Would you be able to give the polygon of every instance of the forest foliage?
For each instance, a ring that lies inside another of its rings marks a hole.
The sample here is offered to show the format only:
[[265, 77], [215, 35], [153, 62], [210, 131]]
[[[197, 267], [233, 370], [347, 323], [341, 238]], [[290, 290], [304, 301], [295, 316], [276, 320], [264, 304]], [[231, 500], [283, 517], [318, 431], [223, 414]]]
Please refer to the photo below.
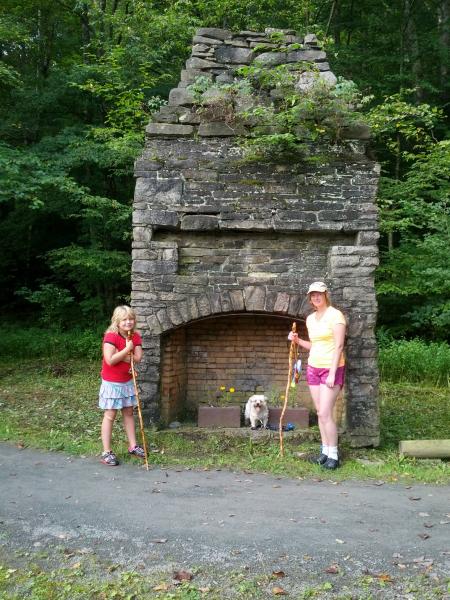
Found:
[[131, 206], [134, 186], [133, 163], [142, 148], [144, 127], [152, 112], [164, 103], [189, 55], [193, 31], [201, 26], [259, 30], [269, 27], [296, 29], [299, 34], [316, 33], [328, 54], [333, 72], [354, 83], [366, 100], [363, 109], [374, 134], [373, 149], [383, 168], [379, 194], [382, 261], [377, 277], [380, 323], [388, 335], [448, 339], [450, 320], [450, 223], [449, 208], [450, 143], [448, 139], [450, 40], [449, 0], [397, 0], [378, 2], [346, 0], [250, 0], [245, 3], [235, 0], [3, 0], [0, 11], [0, 234], [3, 243], [0, 270], [0, 301], [14, 314], [63, 328], [83, 320], [104, 321], [112, 306], [128, 297], [130, 284]]

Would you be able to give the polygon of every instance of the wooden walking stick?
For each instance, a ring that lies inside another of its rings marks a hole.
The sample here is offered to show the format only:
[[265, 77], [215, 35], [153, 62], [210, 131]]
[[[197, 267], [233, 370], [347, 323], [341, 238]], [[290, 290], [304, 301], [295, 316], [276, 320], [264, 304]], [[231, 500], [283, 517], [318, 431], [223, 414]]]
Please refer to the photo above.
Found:
[[[138, 415], [143, 448], [145, 456], [145, 463], [147, 471], [149, 470], [147, 449], [146, 444], [144, 427], [139, 393], [137, 382], [136, 372], [134, 364], [134, 359], [133, 352], [130, 353], [131, 365], [131, 369], [134, 387], [137, 403]], [[132, 337], [132, 333], [128, 331], [128, 338], [131, 339]]]
[[[279, 424], [280, 453], [281, 458], [284, 456], [283, 431], [283, 420], [284, 416], [287, 406], [292, 376], [294, 362], [297, 360], [298, 352], [297, 344], [292, 339], [291, 342], [289, 356], [289, 365], [288, 376], [283, 407], [281, 412]], [[297, 323], [293, 322], [292, 327], [292, 333], [296, 333], [296, 324]]]

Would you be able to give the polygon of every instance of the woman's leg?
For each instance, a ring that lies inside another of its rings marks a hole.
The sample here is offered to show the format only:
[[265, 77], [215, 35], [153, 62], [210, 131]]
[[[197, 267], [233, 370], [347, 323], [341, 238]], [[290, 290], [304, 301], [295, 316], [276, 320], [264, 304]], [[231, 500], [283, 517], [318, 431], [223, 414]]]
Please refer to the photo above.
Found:
[[320, 400], [321, 398], [320, 391], [321, 385], [309, 385], [309, 389], [318, 417], [318, 423], [321, 436], [321, 441], [322, 447], [327, 446], [328, 444], [326, 433], [326, 431], [323, 427], [322, 423], [319, 417], [320, 410], [321, 404]]
[[103, 452], [111, 452], [111, 444], [112, 430], [114, 422], [117, 412], [117, 410], [113, 409], [104, 409], [104, 415], [101, 427], [101, 436], [103, 447]]
[[323, 443], [330, 447], [336, 447], [338, 442], [337, 426], [333, 419], [333, 411], [335, 403], [341, 388], [341, 386], [335, 385], [332, 389], [323, 384], [319, 386], [319, 401], [317, 411], [318, 409], [318, 417], [319, 427], [322, 435]]
[[131, 406], [129, 407], [125, 407], [122, 409], [123, 425], [126, 434], [128, 439], [129, 444], [129, 448], [134, 448], [136, 445], [135, 420], [134, 419], [133, 407]]

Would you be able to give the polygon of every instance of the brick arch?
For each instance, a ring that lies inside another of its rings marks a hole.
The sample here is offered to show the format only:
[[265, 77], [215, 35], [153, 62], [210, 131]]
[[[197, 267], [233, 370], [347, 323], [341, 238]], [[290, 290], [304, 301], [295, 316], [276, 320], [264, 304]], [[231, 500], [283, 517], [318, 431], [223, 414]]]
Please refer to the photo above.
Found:
[[[174, 420], [195, 420], [198, 406], [204, 404], [228, 403], [243, 405], [252, 393], [266, 393], [272, 406], [276, 405], [285, 389], [289, 357], [289, 343], [287, 336], [290, 329], [292, 316], [287, 314], [266, 313], [261, 311], [242, 311], [216, 314], [199, 318], [173, 328], [160, 335], [160, 395], [159, 412], [164, 424]], [[291, 395], [291, 401], [310, 407], [310, 401], [303, 370], [300, 383]], [[306, 326], [303, 319], [299, 319], [298, 330], [302, 337], [307, 337]], [[307, 352], [300, 348], [300, 357], [306, 366]], [[235, 391], [232, 395], [219, 391], [233, 387]]]
[[241, 289], [223, 290], [219, 292], [209, 291], [206, 295], [191, 296], [161, 309], [146, 319], [150, 334], [158, 335], [200, 319], [232, 313], [258, 313], [283, 316], [295, 319], [305, 319], [303, 308], [305, 298], [304, 294], [271, 291], [265, 286], [247, 286]]

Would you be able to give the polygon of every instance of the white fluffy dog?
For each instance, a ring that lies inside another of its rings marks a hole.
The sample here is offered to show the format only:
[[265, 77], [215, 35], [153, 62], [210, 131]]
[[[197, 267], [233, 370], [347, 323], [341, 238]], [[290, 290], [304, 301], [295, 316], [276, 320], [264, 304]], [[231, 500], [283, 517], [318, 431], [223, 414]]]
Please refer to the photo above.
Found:
[[269, 412], [267, 402], [267, 398], [262, 394], [256, 394], [251, 396], [248, 400], [246, 404], [245, 411], [245, 417], [246, 421], [250, 421], [251, 429], [256, 429], [258, 420], [261, 424], [266, 429], [268, 420]]

